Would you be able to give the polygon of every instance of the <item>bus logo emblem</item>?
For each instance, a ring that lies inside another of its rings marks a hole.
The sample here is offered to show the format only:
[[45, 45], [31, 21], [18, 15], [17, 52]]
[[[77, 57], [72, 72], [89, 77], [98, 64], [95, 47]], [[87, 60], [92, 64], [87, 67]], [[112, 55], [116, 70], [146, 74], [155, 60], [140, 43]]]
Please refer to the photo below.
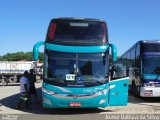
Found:
[[76, 99], [78, 98], [78, 95], [73, 95], [73, 98]]

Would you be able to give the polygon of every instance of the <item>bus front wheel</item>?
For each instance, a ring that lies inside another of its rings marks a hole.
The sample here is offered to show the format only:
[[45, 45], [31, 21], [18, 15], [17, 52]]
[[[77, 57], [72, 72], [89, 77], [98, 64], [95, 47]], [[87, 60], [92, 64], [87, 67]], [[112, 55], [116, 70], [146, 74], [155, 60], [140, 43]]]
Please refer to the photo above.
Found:
[[135, 81], [133, 81], [132, 84], [132, 94], [137, 97], [141, 96], [140, 95], [140, 86], [136, 86]]
[[135, 96], [137, 96], [137, 91], [136, 86], [134, 80], [132, 83], [132, 94]]

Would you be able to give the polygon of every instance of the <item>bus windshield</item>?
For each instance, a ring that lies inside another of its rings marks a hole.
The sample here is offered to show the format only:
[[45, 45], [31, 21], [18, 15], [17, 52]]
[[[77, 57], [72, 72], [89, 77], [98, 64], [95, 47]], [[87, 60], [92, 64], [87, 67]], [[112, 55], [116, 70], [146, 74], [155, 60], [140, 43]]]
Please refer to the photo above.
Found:
[[107, 69], [108, 64], [107, 53], [67, 53], [51, 51], [46, 52], [46, 54], [48, 57], [48, 61], [47, 59], [46, 64], [48, 64], [48, 66], [45, 71], [46, 75], [45, 76], [46, 79], [52, 81], [52, 83], [59, 83], [60, 86], [62, 84], [67, 86], [72, 85], [96, 85], [103, 84], [107, 82], [107, 80], [106, 76], [108, 71]]
[[146, 74], [160, 74], [160, 61], [159, 63], [160, 59], [160, 56], [144, 56], [143, 59], [143, 73]]
[[107, 36], [106, 25], [104, 22], [92, 21], [68, 20], [62, 21], [64, 20], [57, 21], [59, 20], [54, 20], [56, 21], [52, 21], [49, 27], [47, 39], [47, 42], [56, 43], [71, 44], [75, 43], [74, 44], [82, 45], [80, 44], [99, 44], [106, 43], [107, 39]]

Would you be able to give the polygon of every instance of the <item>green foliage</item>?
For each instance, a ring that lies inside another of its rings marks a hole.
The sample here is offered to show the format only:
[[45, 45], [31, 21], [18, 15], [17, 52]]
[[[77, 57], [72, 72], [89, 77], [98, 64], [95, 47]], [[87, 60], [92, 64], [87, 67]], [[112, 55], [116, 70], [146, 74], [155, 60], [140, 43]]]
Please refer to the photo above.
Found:
[[[33, 61], [33, 57], [32, 52], [25, 52], [27, 53], [21, 52], [17, 52], [15, 53], [8, 53], [3, 56], [0, 56], [0, 61]], [[43, 54], [41, 51], [39, 54], [39, 61], [42, 62], [43, 60]]]
[[43, 62], [44, 56], [43, 52], [40, 52], [39, 55], [39, 61], [42, 62]]

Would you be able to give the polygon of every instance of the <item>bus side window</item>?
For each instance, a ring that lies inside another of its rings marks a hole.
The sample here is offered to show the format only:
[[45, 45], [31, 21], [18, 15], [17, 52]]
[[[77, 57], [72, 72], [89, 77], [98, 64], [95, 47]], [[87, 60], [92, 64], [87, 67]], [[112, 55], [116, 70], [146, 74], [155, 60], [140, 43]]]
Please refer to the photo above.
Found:
[[136, 66], [139, 67], [140, 57], [140, 45], [138, 44], [136, 48]]
[[135, 63], [135, 68], [136, 66], [135, 71], [135, 75], [137, 75], [138, 76], [140, 72], [140, 45], [139, 43], [136, 47], [136, 55], [135, 60], [136, 58]]
[[119, 79], [120, 78], [126, 77], [126, 67], [123, 63], [117, 62], [119, 63], [115, 63], [110, 70], [111, 74], [111, 80]]
[[135, 67], [135, 49], [134, 47], [131, 51], [131, 67]]
[[126, 78], [127, 74], [127, 59], [126, 54], [122, 57], [121, 62], [123, 67], [124, 65], [124, 70], [122, 70], [126, 73], [124, 73]]
[[129, 75], [129, 69], [131, 65], [130, 58], [130, 52], [128, 52], [127, 55], [127, 63], [126, 67], [127, 67], [126, 72], [127, 78]]

